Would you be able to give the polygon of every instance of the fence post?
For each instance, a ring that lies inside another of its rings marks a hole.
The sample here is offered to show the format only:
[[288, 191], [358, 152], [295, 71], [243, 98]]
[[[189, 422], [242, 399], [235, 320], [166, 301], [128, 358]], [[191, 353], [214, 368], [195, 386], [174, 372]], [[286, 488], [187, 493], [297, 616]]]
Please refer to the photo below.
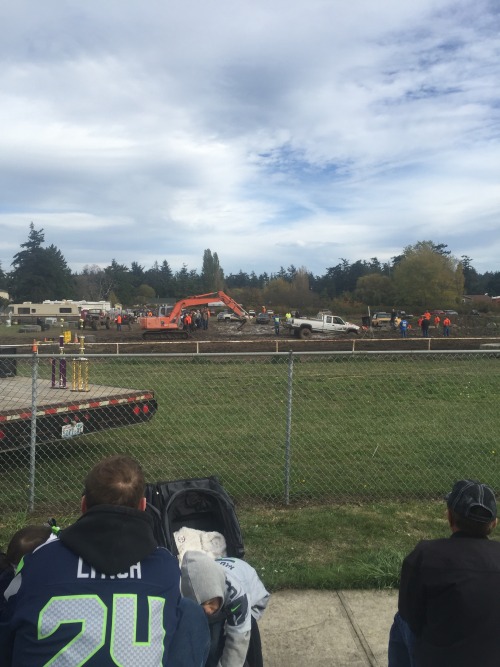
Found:
[[286, 428], [285, 445], [285, 471], [284, 478], [285, 504], [288, 505], [290, 498], [290, 473], [291, 451], [291, 439], [292, 417], [292, 400], [293, 378], [293, 352], [291, 349], [289, 353], [288, 372], [287, 399]]
[[35, 496], [36, 446], [37, 416], [37, 394], [38, 372], [39, 359], [38, 356], [38, 347], [34, 342], [32, 350], [32, 387], [31, 410], [30, 437], [30, 454], [29, 477], [29, 512], [34, 512]]

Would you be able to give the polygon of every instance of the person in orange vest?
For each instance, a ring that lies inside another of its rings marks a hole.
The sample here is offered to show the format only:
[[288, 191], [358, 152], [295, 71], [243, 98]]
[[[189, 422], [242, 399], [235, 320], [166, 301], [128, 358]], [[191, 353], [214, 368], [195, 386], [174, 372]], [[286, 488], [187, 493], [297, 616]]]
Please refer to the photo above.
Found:
[[450, 320], [447, 315], [443, 321], [443, 334], [445, 337], [449, 337], [450, 333], [450, 329], [449, 329], [451, 324], [451, 320]]
[[116, 321], [117, 331], [121, 331], [122, 329], [122, 315], [119, 313], [116, 318]]
[[434, 324], [436, 329], [440, 329], [439, 328], [440, 321], [441, 321], [439, 316], [437, 314], [434, 318]]
[[191, 326], [192, 320], [191, 316], [189, 312], [187, 312], [184, 316], [184, 329], [188, 331], [191, 331]]

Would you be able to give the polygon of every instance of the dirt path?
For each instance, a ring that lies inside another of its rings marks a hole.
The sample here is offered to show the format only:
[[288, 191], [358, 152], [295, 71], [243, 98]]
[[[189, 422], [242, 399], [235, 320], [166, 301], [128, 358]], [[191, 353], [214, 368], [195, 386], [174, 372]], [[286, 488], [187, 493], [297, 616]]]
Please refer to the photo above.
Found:
[[[386, 350], [413, 349], [417, 350], [428, 349], [429, 341], [422, 338], [417, 328], [410, 330], [408, 339], [402, 340], [398, 332], [387, 328], [375, 328], [371, 331], [364, 331], [359, 336], [341, 335], [334, 338], [327, 334], [315, 334], [307, 341], [298, 340], [288, 335], [284, 327], [280, 336], [274, 336], [273, 325], [259, 325], [252, 321], [247, 322], [243, 329], [239, 331], [239, 324], [211, 321], [207, 331], [196, 330], [187, 341], [166, 343], [144, 342], [139, 324], [135, 324], [129, 329], [125, 325], [121, 331], [101, 329], [97, 331], [84, 330], [87, 352], [98, 352], [115, 351], [116, 346], [110, 344], [123, 343], [127, 344], [120, 347], [122, 352], [166, 351], [171, 352], [204, 352], [293, 351], [362, 350]], [[452, 335], [445, 339], [440, 331], [430, 329], [430, 344], [432, 350], [445, 349], [478, 349], [481, 342], [500, 342], [500, 331], [477, 318], [471, 322], [462, 320], [452, 327]], [[35, 336], [41, 341], [53, 342], [50, 348], [58, 345], [60, 331], [54, 328], [38, 334], [19, 333], [16, 326], [9, 330], [1, 326], [0, 337], [0, 346], [16, 345], [20, 354], [28, 352]], [[68, 346], [68, 351], [74, 352], [78, 346], [73, 342]], [[72, 329], [72, 335], [81, 333]]]

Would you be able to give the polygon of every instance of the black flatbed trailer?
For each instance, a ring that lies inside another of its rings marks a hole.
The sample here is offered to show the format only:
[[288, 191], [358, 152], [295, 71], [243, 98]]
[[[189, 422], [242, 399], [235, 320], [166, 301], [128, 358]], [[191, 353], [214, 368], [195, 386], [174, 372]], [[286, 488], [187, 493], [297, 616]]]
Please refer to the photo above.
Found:
[[[91, 433], [102, 430], [142, 423], [150, 420], [156, 412], [158, 407], [153, 391], [93, 384], [88, 384], [88, 391], [73, 391], [70, 386], [66, 388], [54, 387], [50, 380], [38, 379], [33, 392], [31, 377], [14, 376], [10, 377], [0, 377], [0, 452], [4, 452], [29, 447], [32, 441], [32, 422], [36, 421], [35, 438], [36, 444], [45, 443]], [[33, 419], [32, 408], [36, 404], [36, 420]], [[33, 394], [37, 398], [33, 404]]]

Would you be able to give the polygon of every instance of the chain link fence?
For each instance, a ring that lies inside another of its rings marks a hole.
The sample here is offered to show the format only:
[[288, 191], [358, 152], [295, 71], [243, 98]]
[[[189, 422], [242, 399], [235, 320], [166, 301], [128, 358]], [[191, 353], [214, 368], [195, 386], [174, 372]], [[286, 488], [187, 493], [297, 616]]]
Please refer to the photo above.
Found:
[[500, 453], [500, 351], [450, 352], [359, 352], [177, 355], [173, 354], [69, 355], [62, 357], [39, 354], [0, 355], [0, 512], [50, 512], [75, 512], [86, 471], [100, 458], [115, 453], [129, 453], [142, 462], [148, 482], [217, 475], [236, 501], [276, 503], [366, 502], [440, 497], [458, 477], [477, 477], [500, 489], [499, 457]]

